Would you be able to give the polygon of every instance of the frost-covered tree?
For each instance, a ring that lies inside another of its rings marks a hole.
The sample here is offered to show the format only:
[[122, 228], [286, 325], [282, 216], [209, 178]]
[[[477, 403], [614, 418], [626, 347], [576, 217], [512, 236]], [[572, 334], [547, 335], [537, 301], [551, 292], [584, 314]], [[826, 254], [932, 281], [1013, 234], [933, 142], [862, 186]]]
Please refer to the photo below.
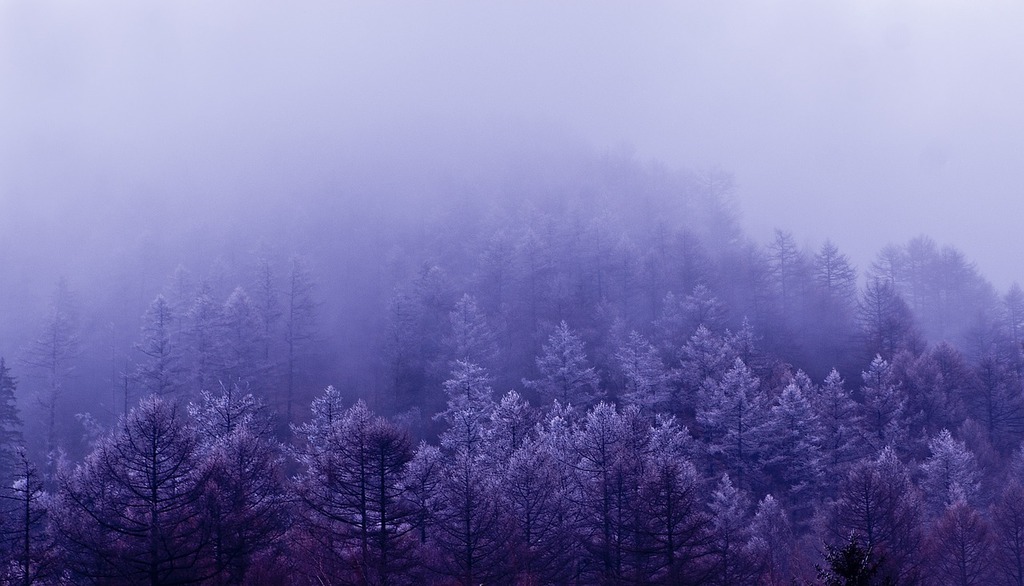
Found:
[[773, 586], [782, 586], [793, 583], [792, 557], [796, 548], [796, 536], [789, 520], [789, 515], [785, 508], [769, 493], [758, 503], [756, 512], [751, 523], [752, 547], [761, 563], [760, 583]]
[[158, 295], [150, 305], [144, 317], [140, 341], [134, 346], [142, 356], [136, 371], [136, 375], [142, 388], [146, 393], [164, 397], [176, 395], [184, 388], [184, 370], [181, 359], [181, 351], [172, 336], [176, 318], [172, 313], [170, 305], [163, 295]]
[[541, 355], [537, 357], [536, 364], [541, 378], [522, 382], [526, 387], [538, 393], [544, 403], [557, 400], [564, 405], [573, 405], [581, 408], [591, 405], [599, 395], [599, 384], [597, 374], [587, 361], [583, 341], [571, 330], [566, 322], [562, 321], [550, 336], [547, 343], [543, 345]]
[[749, 484], [761, 447], [761, 427], [767, 413], [767, 405], [758, 392], [759, 381], [740, 359], [736, 359], [731, 369], [727, 371], [720, 382], [708, 381], [702, 390], [701, 399], [698, 403], [696, 417], [712, 459], [716, 464], [734, 475], [741, 486]]
[[271, 364], [271, 350], [274, 343], [277, 327], [284, 313], [279, 296], [278, 286], [271, 261], [262, 255], [256, 259], [256, 265], [253, 280], [254, 302], [259, 311], [262, 328], [261, 334], [262, 348], [262, 360], [267, 364]]
[[301, 257], [295, 256], [291, 260], [285, 291], [284, 324], [284, 340], [286, 348], [285, 367], [285, 414], [287, 422], [292, 423], [296, 389], [303, 361], [307, 358], [316, 339], [317, 325], [317, 309], [319, 305], [315, 297], [315, 284], [312, 274], [305, 261]]
[[572, 493], [561, 481], [559, 456], [548, 442], [528, 440], [511, 454], [499, 469], [502, 505], [508, 516], [513, 536], [512, 541], [521, 558], [517, 565], [523, 574], [541, 583], [565, 583], [575, 576], [576, 555]]
[[831, 516], [830, 529], [836, 540], [845, 540], [853, 535], [883, 561], [879, 574], [901, 583], [905, 580], [911, 582], [919, 579], [921, 563], [922, 519], [920, 498], [907, 470], [891, 449], [885, 447], [875, 460], [862, 460], [855, 465], [840, 485]]
[[36, 467], [28, 458], [23, 447], [16, 451], [16, 469], [11, 471], [12, 482], [0, 493], [0, 511], [4, 512], [0, 526], [0, 579], [6, 584], [21, 584], [26, 585], [44, 583], [54, 575], [58, 560], [53, 554], [53, 539], [48, 527], [48, 507], [49, 495], [45, 492], [43, 479]]
[[678, 426], [673, 419], [662, 419], [651, 431], [650, 443], [640, 487], [640, 507], [647, 514], [639, 541], [650, 554], [646, 569], [651, 583], [674, 584], [698, 583], [705, 578], [709, 568], [705, 560], [711, 550], [710, 519], [704, 511], [701, 482], [695, 468], [686, 455], [689, 439], [687, 430]]
[[212, 570], [203, 563], [209, 552], [209, 534], [202, 530], [205, 470], [198, 457], [199, 440], [183, 419], [181, 408], [151, 396], [123, 417], [115, 431], [107, 438], [78, 466], [61, 474], [57, 505], [52, 512], [62, 556], [74, 581], [137, 583], [178, 583], [212, 578]]
[[875, 279], [868, 282], [859, 301], [858, 312], [866, 351], [890, 359], [900, 350], [916, 351], [920, 349], [921, 343], [920, 336], [916, 328], [912, 312], [897, 291], [894, 285], [887, 281]]
[[206, 390], [201, 392], [197, 402], [189, 403], [187, 408], [194, 427], [204, 445], [213, 445], [219, 439], [227, 436], [240, 428], [246, 428], [258, 437], [270, 439], [273, 429], [271, 416], [265, 404], [250, 393], [247, 388], [237, 384], [223, 386], [219, 395]]
[[218, 383], [218, 372], [217, 347], [221, 333], [220, 309], [213, 298], [212, 289], [208, 283], [203, 283], [200, 288], [188, 311], [184, 336], [190, 362], [192, 385], [191, 392], [213, 389]]
[[628, 341], [620, 347], [615, 356], [620, 371], [624, 380], [622, 398], [626, 403], [652, 409], [665, 403], [668, 399], [667, 379], [668, 374], [656, 349], [641, 335], [634, 331], [630, 333]]
[[[308, 528], [315, 541], [329, 557], [325, 562], [338, 578], [361, 576], [373, 583], [388, 583], [408, 568], [411, 561], [412, 540], [407, 535], [414, 528], [410, 523], [413, 512], [405, 497], [407, 486], [402, 480], [413, 454], [410, 440], [406, 432], [384, 419], [373, 415], [363, 402], [359, 401], [341, 414], [315, 412], [313, 421], [302, 426], [301, 433], [307, 440], [306, 447], [298, 453], [298, 459], [304, 470], [296, 480]], [[333, 403], [331, 396], [321, 403]]]
[[456, 303], [454, 308], [449, 314], [451, 333], [445, 339], [445, 344], [452, 365], [456, 361], [471, 362], [486, 368], [494, 367], [498, 352], [496, 337], [489, 325], [484, 314], [478, 309], [475, 297], [465, 293]]
[[861, 420], [866, 442], [875, 453], [888, 446], [900, 449], [907, 436], [905, 416], [906, 398], [894, 376], [890, 364], [877, 354], [868, 369], [862, 373], [863, 385], [861, 389], [863, 400], [861, 407]]
[[763, 444], [762, 465], [776, 487], [785, 506], [789, 510], [797, 524], [801, 525], [810, 519], [822, 474], [822, 456], [820, 451], [819, 424], [809, 401], [805, 398], [796, 384], [790, 384], [783, 390], [776, 403], [771, 408], [760, 433]]
[[463, 448], [470, 456], [475, 457], [483, 451], [490, 417], [494, 411], [493, 390], [490, 385], [491, 378], [484, 369], [473, 363], [457, 361], [450, 377], [444, 384], [444, 389], [448, 398], [447, 409], [435, 417], [446, 421], [448, 428], [441, 435], [441, 444], [446, 448], [453, 451]]
[[283, 548], [282, 540], [291, 522], [288, 498], [285, 491], [283, 463], [276, 446], [266, 435], [262, 435], [247, 423], [242, 423], [203, 449], [205, 478], [203, 501], [203, 530], [209, 534], [213, 571], [218, 578], [229, 584], [245, 583], [259, 576], [260, 562], [281, 555]]
[[1016, 586], [1024, 586], [1024, 488], [1018, 480], [1012, 479], [1006, 486], [992, 507], [990, 513], [992, 521], [994, 568], [1004, 583]]
[[[859, 428], [859, 413], [858, 406], [844, 386], [844, 381], [834, 368], [826, 378], [818, 393], [810, 398], [819, 423], [820, 443], [824, 467], [834, 473], [827, 475], [836, 481], [845, 475], [845, 470], [862, 455], [862, 438]], [[836, 482], [827, 482], [829, 486]]]
[[711, 584], [729, 585], [752, 582], [757, 573], [759, 566], [755, 551], [750, 540], [749, 502], [747, 496], [732, 483], [728, 474], [723, 474], [711, 496], [710, 510], [711, 512], [712, 552], [714, 563], [710, 579]]
[[494, 408], [490, 415], [489, 424], [485, 432], [488, 452], [490, 457], [496, 466], [503, 463], [532, 438], [536, 423], [533, 411], [528, 403], [515, 391], [511, 390], [505, 394]]
[[581, 512], [580, 535], [587, 554], [589, 571], [585, 579], [592, 582], [607, 582], [622, 581], [633, 574], [629, 556], [637, 536], [637, 528], [633, 514], [636, 509], [638, 496], [634, 490], [640, 479], [642, 463], [636, 432], [643, 433], [643, 428], [633, 425], [638, 417], [636, 409], [621, 414], [611, 405], [602, 402], [589, 411], [571, 438], [575, 481], [578, 487]]
[[962, 441], [955, 440], [949, 431], [944, 429], [927, 443], [932, 455], [921, 465], [924, 476], [921, 485], [925, 498], [933, 513], [937, 514], [955, 503], [958, 498], [970, 504], [977, 502], [980, 485], [980, 476], [974, 456]]

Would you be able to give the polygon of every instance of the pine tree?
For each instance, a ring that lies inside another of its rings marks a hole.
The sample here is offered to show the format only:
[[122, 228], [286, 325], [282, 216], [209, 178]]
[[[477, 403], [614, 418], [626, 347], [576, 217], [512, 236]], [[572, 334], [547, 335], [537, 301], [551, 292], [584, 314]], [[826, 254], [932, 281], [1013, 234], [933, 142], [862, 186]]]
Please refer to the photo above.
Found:
[[0, 486], [8, 486], [19, 468], [20, 459], [17, 452], [23, 447], [22, 424], [17, 405], [16, 391], [18, 380], [11, 375], [11, 371], [4, 359], [0, 356]]
[[47, 477], [53, 475], [57, 446], [57, 412], [65, 386], [74, 367], [74, 363], [80, 352], [78, 309], [76, 300], [66, 280], [61, 278], [51, 299], [49, 313], [43, 326], [41, 334], [29, 349], [24, 360], [27, 365], [35, 369], [46, 383], [40, 394], [40, 402], [46, 413], [46, 450], [51, 463], [48, 467]]
[[563, 320], [549, 338], [547, 344], [543, 345], [543, 353], [535, 361], [541, 377], [535, 380], [522, 382], [526, 387], [538, 393], [545, 404], [557, 399], [563, 405], [573, 405], [582, 409], [590, 405], [598, 396], [598, 378], [593, 368], [589, 366], [582, 341], [568, 326]]
[[764, 445], [762, 459], [764, 469], [772, 478], [786, 507], [790, 510], [798, 527], [802, 528], [812, 515], [814, 501], [822, 474], [821, 455], [819, 448], [818, 423], [810, 404], [795, 384], [790, 384], [782, 392], [776, 404], [771, 408], [761, 433]]
[[812, 402], [819, 424], [823, 462], [825, 468], [835, 473], [827, 476], [837, 481], [845, 475], [845, 470], [862, 455], [862, 437], [860, 431], [858, 406], [844, 386], [844, 382], [837, 371], [833, 369], [826, 378], [818, 393], [812, 397]]
[[303, 361], [307, 358], [316, 339], [317, 309], [319, 305], [315, 298], [315, 285], [310, 271], [305, 262], [299, 257], [292, 257], [285, 292], [284, 324], [286, 351], [286, 377], [285, 416], [288, 423], [292, 423], [296, 388], [299, 381]]
[[727, 474], [723, 474], [712, 494], [710, 507], [712, 522], [712, 552], [715, 562], [711, 577], [711, 583], [725, 586], [751, 582], [757, 572], [758, 566], [750, 541], [748, 509], [749, 505], [746, 495], [734, 486]]
[[991, 532], [988, 522], [972, 507], [962, 499], [958, 499], [947, 507], [944, 513], [937, 521], [928, 539], [928, 567], [932, 583], [965, 586], [991, 584], [994, 577], [991, 564]]
[[893, 375], [890, 364], [879, 355], [876, 355], [868, 370], [862, 373], [863, 384], [861, 391], [863, 402], [861, 409], [861, 416], [865, 433], [865, 440], [875, 453], [887, 446], [901, 447], [907, 435], [905, 416], [906, 400], [905, 395]]
[[452, 364], [456, 361], [472, 362], [486, 368], [494, 367], [498, 352], [496, 338], [485, 317], [478, 308], [474, 297], [466, 294], [456, 304], [454, 309], [448, 314], [452, 332], [445, 341]]
[[668, 375], [656, 349], [640, 334], [634, 331], [630, 333], [628, 342], [619, 348], [615, 356], [624, 379], [624, 385], [622, 398], [626, 403], [652, 409], [665, 403], [668, 399], [667, 381]]
[[243, 288], [237, 287], [228, 298], [222, 309], [218, 350], [220, 378], [227, 383], [246, 383], [256, 386], [263, 383], [261, 376], [265, 374], [267, 365], [263, 358], [263, 332], [264, 328], [258, 308]]
[[761, 447], [760, 430], [767, 410], [763, 400], [758, 394], [759, 382], [740, 359], [736, 359], [732, 367], [723, 377], [720, 383], [709, 381], [704, 387], [701, 400], [697, 406], [697, 420], [711, 456], [716, 463], [735, 476], [741, 486], [748, 486]]
[[201, 580], [211, 577], [212, 571], [203, 564], [209, 552], [208, 535], [202, 529], [205, 474], [198, 455], [199, 441], [175, 405], [150, 396], [122, 418], [117, 429], [92, 452], [83, 463], [61, 475], [57, 506], [52, 513], [63, 558], [74, 581], [110, 581], [151, 584]]
[[920, 484], [926, 499], [934, 514], [940, 513], [958, 499], [962, 499], [968, 503], [975, 503], [980, 489], [979, 474], [974, 456], [961, 441], [954, 439], [948, 430], [943, 429], [939, 434], [931, 439], [928, 444], [931, 454], [921, 467], [925, 477]]
[[134, 347], [144, 356], [137, 369], [136, 375], [146, 393], [164, 397], [175, 395], [183, 389], [183, 368], [181, 364], [180, 350], [172, 339], [173, 330], [176, 317], [172, 314], [170, 305], [162, 295], [158, 295], [151, 304], [144, 317], [141, 341]]

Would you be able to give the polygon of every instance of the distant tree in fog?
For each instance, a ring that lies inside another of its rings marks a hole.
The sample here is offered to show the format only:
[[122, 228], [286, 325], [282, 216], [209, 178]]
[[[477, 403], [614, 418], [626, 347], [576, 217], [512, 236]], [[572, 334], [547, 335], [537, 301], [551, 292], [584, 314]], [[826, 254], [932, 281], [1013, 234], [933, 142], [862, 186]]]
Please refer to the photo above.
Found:
[[[48, 315], [43, 323], [42, 332], [28, 349], [23, 361], [38, 373], [45, 385], [38, 395], [46, 414], [46, 451], [51, 459], [56, 457], [57, 441], [57, 415], [61, 398], [80, 351], [78, 305], [74, 295], [65, 279], [60, 279], [52, 296]], [[53, 473], [53, 466], [51, 462], [49, 473]]]
[[233, 383], [239, 381], [255, 385], [265, 383], [258, 378], [266, 374], [268, 364], [263, 359], [263, 322], [258, 308], [243, 288], [237, 287], [228, 298], [222, 309], [220, 319], [220, 334], [217, 347], [221, 380]]
[[285, 414], [287, 423], [292, 421], [298, 375], [303, 372], [302, 366], [303, 360], [307, 358], [317, 337], [317, 324], [319, 304], [315, 297], [315, 284], [311, 271], [302, 257], [294, 256], [291, 260], [285, 291], [284, 326], [286, 351], [285, 372], [286, 383], [285, 396]]
[[136, 375], [146, 393], [164, 397], [176, 394], [184, 388], [184, 371], [181, 361], [181, 349], [178, 345], [178, 341], [173, 338], [173, 329], [176, 318], [171, 311], [170, 305], [163, 295], [158, 295], [151, 304], [143, 318], [141, 339], [134, 347], [142, 354], [142, 358], [136, 370]]
[[498, 349], [495, 336], [484, 315], [478, 308], [474, 297], [465, 293], [456, 303], [454, 308], [449, 314], [451, 333], [444, 340], [451, 364], [457, 361], [471, 362], [486, 368], [493, 368], [498, 354]]
[[18, 454], [23, 445], [22, 422], [17, 404], [16, 392], [18, 381], [12, 374], [3, 357], [0, 357], [0, 487], [7, 486], [18, 468], [20, 458]]
[[562, 320], [549, 337], [547, 343], [543, 345], [542, 354], [535, 359], [540, 378], [523, 382], [526, 387], [537, 392], [545, 403], [556, 400], [565, 405], [571, 404], [578, 407], [585, 407], [591, 405], [599, 395], [598, 378], [594, 369], [590, 366], [585, 353], [583, 341], [571, 330], [566, 322]]
[[878, 354], [890, 360], [899, 350], [920, 350], [921, 343], [911, 311], [892, 284], [877, 278], [868, 282], [861, 297], [858, 312], [865, 343], [865, 349], [873, 354]]

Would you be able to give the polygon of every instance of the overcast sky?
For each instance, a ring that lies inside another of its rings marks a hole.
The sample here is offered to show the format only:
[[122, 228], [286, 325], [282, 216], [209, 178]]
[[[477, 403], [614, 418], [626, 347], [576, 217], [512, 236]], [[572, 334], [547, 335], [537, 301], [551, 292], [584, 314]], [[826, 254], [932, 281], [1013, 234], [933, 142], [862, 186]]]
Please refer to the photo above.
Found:
[[158, 193], [172, 197], [210, 197], [245, 188], [244, 176], [286, 151], [292, 158], [343, 157], [356, 152], [452, 153], [498, 141], [543, 150], [548, 136], [602, 150], [624, 151], [677, 168], [721, 167], [736, 174], [737, 203], [751, 236], [765, 242], [774, 226], [791, 230], [801, 242], [816, 246], [828, 236], [864, 266], [880, 247], [924, 233], [962, 249], [1000, 289], [1024, 276], [1024, 34], [1024, 2], [927, 0], [615, 2], [128, 2], [0, 0], [0, 202], [19, 213], [42, 213], [50, 207], [99, 207]]

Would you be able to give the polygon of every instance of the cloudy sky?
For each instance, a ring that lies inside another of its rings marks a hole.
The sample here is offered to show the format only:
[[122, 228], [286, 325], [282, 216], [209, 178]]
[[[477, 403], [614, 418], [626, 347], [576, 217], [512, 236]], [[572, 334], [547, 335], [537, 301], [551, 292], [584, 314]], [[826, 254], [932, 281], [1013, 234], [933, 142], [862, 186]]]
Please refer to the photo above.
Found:
[[581, 144], [600, 151], [625, 152], [675, 168], [721, 167], [736, 174], [736, 202], [751, 236], [765, 242], [774, 226], [791, 230], [800, 242], [815, 246], [828, 236], [864, 266], [880, 247], [925, 233], [962, 249], [1000, 289], [1024, 277], [1024, 107], [1024, 3], [1008, 0], [822, 0], [649, 2], [127, 2], [0, 0], [0, 202], [7, 211], [6, 232], [22, 217], [168, 198], [173, 202], [216, 198], [247, 189], [250, 174], [287, 157], [308, 183], [333, 160], [368, 153], [399, 153], [410, 160], [425, 156], [457, 168], [460, 153], [494, 143], [544, 151], [550, 141]]

